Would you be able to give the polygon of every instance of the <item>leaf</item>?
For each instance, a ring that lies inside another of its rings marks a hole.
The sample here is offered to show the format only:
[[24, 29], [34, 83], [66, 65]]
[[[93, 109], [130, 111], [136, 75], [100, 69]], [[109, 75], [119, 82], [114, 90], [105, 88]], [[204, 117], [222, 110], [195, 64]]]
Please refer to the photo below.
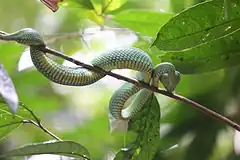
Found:
[[185, 0], [176, 0], [178, 1], [174, 0], [170, 0], [171, 8], [175, 13], [177, 13], [183, 10], [185, 6]]
[[8, 111], [8, 106], [5, 101], [4, 101], [2, 97], [0, 97], [0, 139], [4, 138], [6, 136], [22, 124], [23, 124], [23, 120], [35, 120], [35, 119], [30, 112], [23, 107], [24, 104], [26, 108], [26, 106], [25, 104], [21, 102], [19, 103], [19, 107], [18, 111], [16, 115], [12, 115], [12, 113]]
[[68, 0], [68, 1], [64, 3], [68, 4], [66, 5], [71, 8], [72, 7], [77, 7], [86, 9], [90, 10], [94, 9], [93, 5], [91, 1], [92, 0]]
[[93, 4], [96, 11], [100, 14], [102, 14], [108, 11], [112, 11], [117, 9], [121, 7], [127, 0], [91, 0]]
[[237, 31], [223, 37], [190, 49], [181, 51], [179, 52], [168, 52], [163, 55], [158, 56], [160, 57], [161, 62], [166, 62], [166, 61], [174, 64], [179, 71], [183, 74], [194, 74], [208, 72], [228, 67], [239, 65], [240, 57], [240, 29]]
[[153, 45], [157, 46], [160, 50], [171, 51], [178, 51], [197, 46], [225, 36], [239, 29], [240, 25], [240, 0], [228, 0], [229, 5], [228, 9], [225, 5], [223, 0], [214, 0], [201, 3], [188, 9], [184, 11], [172, 18], [169, 22], [162, 26], [153, 44]]
[[157, 34], [157, 32], [161, 26], [162, 25], [166, 23], [173, 15], [172, 13], [157, 12], [138, 10], [128, 10], [126, 11], [120, 12], [120, 13], [116, 15], [113, 19], [114, 20], [125, 27], [129, 27], [128, 28], [140, 33], [144, 35], [153, 36]]
[[16, 113], [18, 106], [18, 100], [19, 102], [18, 98], [17, 93], [16, 93], [14, 85], [11, 79], [8, 75], [3, 66], [3, 65], [0, 64], [0, 93], [5, 102], [6, 102], [13, 113]]
[[[4, 138], [6, 136], [15, 129], [21, 125], [22, 124], [17, 122], [19, 122], [23, 119], [22, 118], [16, 115], [14, 116], [13, 117], [12, 113], [2, 108], [7, 108], [7, 105], [2, 101], [0, 101], [0, 139]], [[15, 123], [16, 122], [18, 123]]]
[[125, 148], [118, 152], [114, 159], [115, 160], [120, 160], [121, 158], [139, 160], [153, 159], [153, 158], [156, 153], [157, 152], [160, 139], [159, 130], [160, 132], [160, 107], [158, 102], [155, 96], [150, 96], [150, 97], [144, 106], [143, 109], [132, 118], [129, 123], [129, 130], [134, 132], [137, 133], [137, 137], [133, 143], [134, 144], [130, 144], [128, 148]]
[[89, 153], [86, 148], [85, 148], [81, 145], [78, 143], [71, 141], [48, 141], [46, 142], [30, 144], [20, 147], [16, 149], [11, 150], [1, 155], [0, 156], [1, 157], [8, 157], [25, 156], [43, 154], [56, 154], [66, 156], [73, 157], [77, 158], [90, 159]]
[[66, 7], [70, 8], [74, 8], [77, 10], [73, 12], [78, 15], [81, 18], [87, 18], [97, 23], [98, 24], [102, 24], [104, 20], [102, 16], [101, 15], [100, 17], [98, 12], [96, 12], [95, 7], [92, 1], [90, 0], [71, 0], [67, 2], [66, 3]]
[[[216, 145], [217, 133], [220, 131], [213, 126], [211, 127], [210, 128], [211, 122], [209, 126], [208, 124], [208, 132], [203, 132], [200, 131], [193, 139], [193, 140], [189, 146], [188, 153], [187, 151], [184, 159], [187, 160], [193, 160], [191, 159], [198, 160], [209, 159], [214, 149], [215, 143]], [[199, 154], [198, 155], [200, 147], [201, 149], [201, 154]], [[201, 147], [204, 146], [203, 148]], [[197, 155], [199, 156], [196, 156]]]
[[103, 10], [108, 11], [112, 11], [117, 9], [121, 7], [127, 0], [104, 0], [104, 7], [105, 9]]

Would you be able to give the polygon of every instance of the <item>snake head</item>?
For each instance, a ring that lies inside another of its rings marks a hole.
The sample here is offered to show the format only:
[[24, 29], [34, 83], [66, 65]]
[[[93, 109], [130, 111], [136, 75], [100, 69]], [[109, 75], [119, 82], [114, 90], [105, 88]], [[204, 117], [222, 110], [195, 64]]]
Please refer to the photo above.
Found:
[[167, 91], [172, 92], [174, 91], [176, 87], [180, 80], [180, 73], [177, 71], [173, 71], [175, 72], [165, 73], [160, 77], [160, 80], [166, 89]]
[[158, 81], [160, 80], [163, 85], [167, 91], [172, 92], [174, 91], [176, 87], [180, 80], [180, 72], [176, 71], [175, 66], [172, 64], [167, 62], [163, 62], [156, 66], [153, 73], [153, 82], [155, 86], [158, 86]]
[[37, 31], [31, 28], [26, 28], [19, 30], [11, 34], [9, 34], [5, 37], [9, 40], [12, 40], [17, 42], [21, 44], [24, 44], [30, 46], [45, 46], [45, 44], [40, 35]]

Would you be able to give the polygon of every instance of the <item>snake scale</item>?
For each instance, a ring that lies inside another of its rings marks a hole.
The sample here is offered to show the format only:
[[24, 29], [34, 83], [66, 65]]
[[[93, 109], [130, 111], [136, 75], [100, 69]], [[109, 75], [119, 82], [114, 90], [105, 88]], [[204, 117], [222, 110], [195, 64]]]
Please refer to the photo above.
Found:
[[[107, 71], [110, 71], [114, 69], [131, 69], [137, 71], [137, 79], [153, 85], [157, 87], [159, 80], [169, 92], [173, 92], [180, 80], [180, 74], [171, 63], [165, 62], [161, 63], [155, 67], [148, 54], [141, 50], [136, 48], [118, 48], [102, 54], [93, 59], [90, 63], [94, 66], [97, 66]], [[30, 53], [33, 63], [39, 72], [43, 74], [47, 78], [52, 81], [59, 84], [75, 86], [82, 86], [91, 84], [99, 80], [105, 76], [104, 74], [91, 71], [82, 67], [72, 67], [64, 66], [55, 62], [38, 48], [41, 47], [46, 46], [39, 33], [33, 29], [29, 28], [25, 28], [10, 34], [1, 31], [0, 38], [2, 40], [11, 41], [15, 41], [21, 44], [30, 46]], [[109, 107], [111, 115], [117, 119], [129, 119], [140, 110], [148, 98], [153, 92], [147, 89], [143, 89], [135, 85], [126, 82], [123, 86], [116, 90], [110, 100]], [[126, 108], [126, 103], [132, 96], [135, 96], [130, 104]]]

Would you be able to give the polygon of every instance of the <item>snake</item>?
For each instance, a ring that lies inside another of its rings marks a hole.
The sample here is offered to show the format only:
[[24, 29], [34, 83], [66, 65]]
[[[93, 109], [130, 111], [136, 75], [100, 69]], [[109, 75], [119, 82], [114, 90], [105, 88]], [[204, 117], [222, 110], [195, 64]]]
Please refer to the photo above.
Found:
[[[60, 64], [51, 59], [47, 54], [41, 51], [40, 47], [46, 47], [46, 44], [40, 34], [35, 30], [31, 28], [24, 28], [12, 33], [7, 33], [0, 30], [0, 40], [10, 41], [14, 41], [23, 45], [26, 45], [30, 47], [30, 54], [33, 64], [41, 74], [51, 81], [59, 84], [73, 86], [83, 86], [92, 84], [107, 76], [103, 73], [98, 73], [83, 67], [71, 67]], [[176, 71], [175, 66], [168, 62], [163, 62], [155, 66], [147, 53], [140, 49], [133, 47], [129, 47], [125, 48], [118, 48], [107, 51], [98, 56], [95, 57], [90, 63], [94, 66], [100, 67], [106, 71], [110, 71], [116, 69], [130, 69], [137, 72], [136, 79], [148, 83], [157, 87], [159, 82], [160, 81], [168, 92], [173, 92], [180, 80], [180, 72]], [[109, 103], [109, 109], [110, 113], [115, 119], [128, 120], [138, 112], [140, 111], [148, 98], [154, 92], [149, 90], [127, 82], [125, 82], [122, 86], [113, 93]], [[128, 100], [132, 100], [130, 104]]]

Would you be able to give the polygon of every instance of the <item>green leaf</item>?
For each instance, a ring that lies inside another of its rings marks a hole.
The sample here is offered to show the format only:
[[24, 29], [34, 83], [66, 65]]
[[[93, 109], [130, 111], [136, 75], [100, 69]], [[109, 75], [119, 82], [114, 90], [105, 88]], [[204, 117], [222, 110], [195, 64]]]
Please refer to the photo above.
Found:
[[108, 11], [112, 11], [117, 9], [121, 7], [127, 0], [104, 0], [105, 3], [104, 8], [107, 8], [104, 10]]
[[159, 59], [160, 58], [163, 63], [165, 61], [173, 63], [179, 71], [183, 74], [192, 74], [208, 72], [228, 67], [239, 65], [240, 57], [240, 29], [237, 31], [225, 36], [207, 43], [203, 44], [199, 46], [178, 52], [168, 52], [163, 55], [160, 55]]
[[117, 9], [121, 7], [127, 0], [91, 0], [93, 4], [96, 11], [100, 14], [104, 13], [108, 11], [112, 11]]
[[92, 0], [69, 0], [65, 3], [67, 3], [67, 6], [71, 7], [75, 7], [80, 8], [87, 9], [91, 10], [94, 9], [93, 5], [91, 1]]
[[[26, 105], [21, 102], [19, 104], [19, 108], [16, 114], [14, 115], [9, 111], [8, 106], [5, 101], [4, 101], [2, 97], [0, 97], [0, 139], [4, 138], [6, 136], [22, 124], [23, 124], [23, 120], [35, 120], [35, 119], [30, 112], [23, 107], [23, 104], [26, 108]], [[29, 107], [28, 109], [30, 109]]]
[[133, 132], [137, 133], [137, 137], [133, 143], [134, 144], [130, 144], [130, 147], [126, 149], [126, 148], [123, 149], [116, 155], [114, 160], [119, 160], [124, 157], [126, 159], [140, 160], [153, 159], [153, 158], [156, 153], [157, 152], [160, 139], [159, 130], [160, 132], [160, 107], [156, 97], [152, 95], [145, 104], [142, 110], [138, 113], [130, 120], [129, 125], [129, 131], [133, 131]]
[[102, 24], [104, 20], [103, 21], [103, 17], [98, 15], [99, 13], [96, 12], [95, 7], [95, 6], [91, 0], [72, 0], [66, 3], [68, 4], [67, 7], [69, 8], [73, 8], [75, 9], [74, 13], [78, 15], [81, 18], [87, 18], [99, 24]]
[[0, 101], [0, 139], [4, 138], [6, 136], [20, 125], [22, 124], [17, 122], [19, 122], [23, 119], [22, 118], [16, 115], [14, 117], [12, 113], [8, 111], [8, 107], [6, 103], [2, 101]]
[[166, 23], [173, 15], [172, 13], [157, 12], [138, 10], [126, 10], [128, 11], [124, 11], [116, 15], [113, 19], [114, 20], [125, 27], [129, 27], [128, 28], [140, 33], [144, 35], [153, 36], [157, 34], [157, 32], [161, 26], [162, 25]]
[[182, 12], [174, 17], [167, 23], [162, 27], [158, 33], [157, 37], [154, 42], [153, 45], [157, 46], [159, 49], [167, 51], [179, 51], [185, 49], [194, 47], [211, 41], [227, 35], [237, 30], [240, 26], [240, 0], [228, 0], [228, 6], [225, 5], [223, 0], [213, 0], [207, 2], [201, 3], [186, 10]]
[[66, 156], [73, 157], [77, 158], [90, 159], [89, 153], [86, 148], [81, 145], [78, 143], [71, 141], [49, 141], [45, 142], [32, 144], [29, 144], [9, 151], [1, 155], [0, 156], [1, 157], [8, 157], [27, 156], [31, 155], [48, 154], [56, 154]]
[[177, 13], [183, 10], [185, 6], [185, 0], [170, 0], [171, 9], [176, 13]]

